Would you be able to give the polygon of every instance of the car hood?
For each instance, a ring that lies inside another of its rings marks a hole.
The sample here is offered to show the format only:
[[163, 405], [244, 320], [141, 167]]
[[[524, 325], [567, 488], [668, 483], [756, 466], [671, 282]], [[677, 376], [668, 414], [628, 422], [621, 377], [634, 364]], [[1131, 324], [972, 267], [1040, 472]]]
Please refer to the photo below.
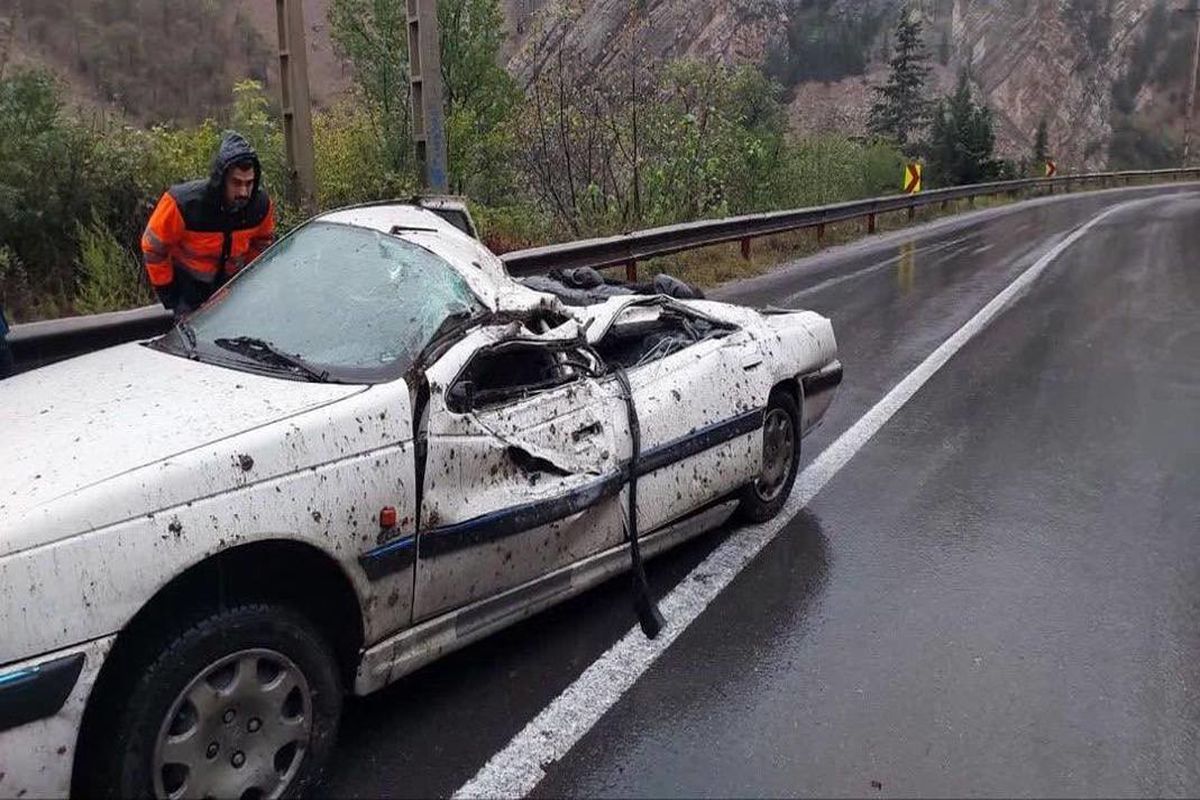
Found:
[[363, 390], [362, 386], [310, 383], [252, 374], [181, 358], [137, 344], [127, 344], [66, 361], [0, 381], [0, 436], [7, 445], [0, 453], [0, 553], [5, 552], [5, 534], [31, 512], [130, 471], [162, 462], [194, 449], [343, 398]]

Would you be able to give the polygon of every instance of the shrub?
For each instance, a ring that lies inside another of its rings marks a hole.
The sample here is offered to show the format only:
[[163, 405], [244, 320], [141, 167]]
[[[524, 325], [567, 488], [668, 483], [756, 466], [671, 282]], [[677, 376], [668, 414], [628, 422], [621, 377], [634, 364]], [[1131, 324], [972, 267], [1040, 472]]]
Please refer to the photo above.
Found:
[[154, 298], [143, 277], [140, 258], [119, 242], [109, 229], [96, 217], [88, 224], [78, 226], [79, 253], [78, 268], [80, 277], [78, 290], [75, 295], [75, 306], [81, 313], [97, 313], [124, 309], [151, 303]]

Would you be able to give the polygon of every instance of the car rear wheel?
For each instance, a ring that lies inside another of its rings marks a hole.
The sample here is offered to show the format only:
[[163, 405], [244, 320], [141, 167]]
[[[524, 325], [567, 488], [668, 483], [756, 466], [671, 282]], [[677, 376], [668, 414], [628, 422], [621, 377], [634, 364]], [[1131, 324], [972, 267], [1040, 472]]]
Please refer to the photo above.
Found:
[[771, 396], [764, 414], [762, 434], [763, 440], [762, 468], [759, 476], [742, 490], [738, 512], [748, 522], [763, 522], [773, 518], [781, 511], [789, 496], [797, 475], [800, 454], [799, 411], [796, 403], [790, 394], [776, 389]]
[[336, 661], [325, 639], [311, 623], [290, 608], [269, 604], [247, 604], [216, 612], [170, 637], [135, 684], [117, 718], [98, 793], [105, 796], [177, 798], [192, 797], [268, 798], [300, 795], [318, 780], [335, 738], [343, 700]]

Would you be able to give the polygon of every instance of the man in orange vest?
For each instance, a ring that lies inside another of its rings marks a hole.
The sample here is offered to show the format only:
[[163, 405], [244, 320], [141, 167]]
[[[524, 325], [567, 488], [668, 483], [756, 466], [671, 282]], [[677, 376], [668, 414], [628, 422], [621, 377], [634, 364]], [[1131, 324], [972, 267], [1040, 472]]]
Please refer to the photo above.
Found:
[[275, 225], [273, 204], [261, 182], [261, 166], [255, 150], [245, 138], [233, 131], [226, 131], [214, 158], [210, 177], [173, 186], [163, 195], [149, 220], [141, 241], [145, 265], [151, 283], [163, 304], [178, 316], [191, 312], [206, 300], [223, 284], [270, 245], [274, 238]]

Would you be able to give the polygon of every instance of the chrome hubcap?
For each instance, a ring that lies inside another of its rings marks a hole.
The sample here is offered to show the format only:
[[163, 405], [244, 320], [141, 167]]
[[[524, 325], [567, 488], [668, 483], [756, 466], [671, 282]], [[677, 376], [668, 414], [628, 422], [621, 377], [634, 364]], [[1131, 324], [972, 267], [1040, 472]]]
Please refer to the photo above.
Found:
[[763, 468], [760, 476], [755, 483], [755, 490], [761, 500], [768, 502], [775, 500], [781, 493], [791, 470], [795, 454], [795, 434], [790, 416], [783, 409], [775, 408], [768, 411], [764, 419], [763, 436]]
[[267, 649], [250, 649], [227, 656], [206, 667], [178, 695], [160, 727], [153, 758], [155, 794], [161, 798], [271, 798], [280, 796], [293, 780], [305, 756], [312, 726], [312, 695], [307, 681], [297, 666], [284, 655]]

